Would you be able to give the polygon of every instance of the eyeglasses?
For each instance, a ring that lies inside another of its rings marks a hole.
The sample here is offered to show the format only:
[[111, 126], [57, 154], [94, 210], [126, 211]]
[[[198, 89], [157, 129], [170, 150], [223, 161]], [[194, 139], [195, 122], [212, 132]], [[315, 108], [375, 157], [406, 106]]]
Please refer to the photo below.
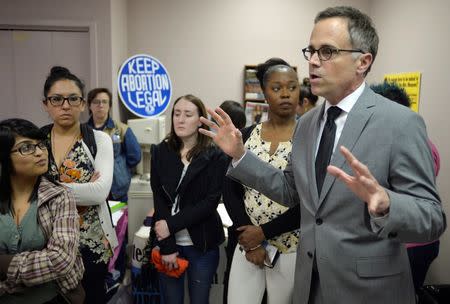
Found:
[[47, 148], [46, 143], [42, 141], [36, 144], [30, 143], [26, 143], [17, 148], [18, 149], [11, 150], [11, 153], [20, 152], [20, 154], [25, 155], [23, 156], [34, 154], [36, 151], [36, 147], [40, 147], [38, 148], [43, 151], [48, 149]]
[[101, 104], [105, 105], [109, 104], [109, 100], [105, 99], [101, 100], [99, 99], [95, 99], [91, 101], [91, 104], [95, 105], [99, 105]]
[[303, 54], [305, 59], [308, 61], [310, 61], [313, 55], [317, 52], [318, 56], [321, 61], [325, 61], [329, 60], [334, 56], [335, 56], [341, 52], [363, 53], [365, 53], [363, 51], [358, 49], [359, 50], [338, 49], [333, 47], [327, 46], [323, 46], [318, 49], [317, 50], [313, 48], [309, 47], [302, 49]]
[[66, 100], [70, 106], [76, 106], [80, 105], [83, 100], [83, 97], [74, 95], [66, 97], [60, 96], [61, 95], [56, 95], [54, 96], [50, 96], [46, 98], [53, 106], [62, 106]]

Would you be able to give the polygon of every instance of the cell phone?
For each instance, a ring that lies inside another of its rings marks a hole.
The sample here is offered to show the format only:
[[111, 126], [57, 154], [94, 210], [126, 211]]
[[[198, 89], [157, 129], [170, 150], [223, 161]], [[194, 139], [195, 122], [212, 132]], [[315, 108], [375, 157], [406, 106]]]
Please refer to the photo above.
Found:
[[240, 246], [238, 247], [241, 253], [245, 256], [246, 254], [246, 252], [242, 246]]
[[[279, 253], [278, 249], [274, 246], [270, 244], [266, 243], [263, 244], [263, 245], [266, 251], [266, 258], [264, 262], [264, 264], [266, 267], [273, 268], [275, 265], [279, 257]], [[239, 249], [241, 253], [245, 256], [246, 254], [246, 252], [242, 246], [239, 246]]]
[[266, 254], [266, 258], [264, 262], [265, 266], [272, 268], [274, 267], [278, 259], [280, 254], [277, 248], [277, 247], [274, 246], [270, 244], [266, 244], [265, 246]]

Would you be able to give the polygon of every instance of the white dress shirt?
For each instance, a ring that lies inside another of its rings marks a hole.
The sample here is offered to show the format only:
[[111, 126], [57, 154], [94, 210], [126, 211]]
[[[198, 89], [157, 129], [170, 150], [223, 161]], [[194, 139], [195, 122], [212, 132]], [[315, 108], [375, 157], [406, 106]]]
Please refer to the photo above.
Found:
[[[340, 108], [342, 111], [335, 121], [336, 126], [336, 130], [335, 139], [333, 147], [333, 154], [335, 149], [343, 130], [348, 114], [353, 107], [364, 90], [365, 86], [365, 82], [363, 82], [356, 90], [346, 97], [339, 102], [336, 106]], [[327, 111], [332, 105], [327, 101], [325, 101], [325, 105], [324, 114], [320, 121], [319, 130], [319, 135], [317, 139], [315, 155], [317, 156], [317, 154], [321, 137], [327, 117]]]

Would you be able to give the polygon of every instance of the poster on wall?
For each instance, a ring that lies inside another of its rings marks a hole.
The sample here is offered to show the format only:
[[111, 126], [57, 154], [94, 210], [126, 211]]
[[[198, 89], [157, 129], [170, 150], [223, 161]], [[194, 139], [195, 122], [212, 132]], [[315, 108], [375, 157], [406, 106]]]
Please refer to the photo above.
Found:
[[143, 54], [138, 54], [127, 59], [122, 65], [119, 71], [117, 83], [119, 96], [124, 106], [134, 114], [143, 118], [155, 117], [163, 114], [169, 105], [172, 93], [172, 86], [169, 74], [163, 64], [157, 59], [149, 55]]
[[245, 104], [246, 126], [248, 126], [262, 122], [267, 120], [268, 118], [268, 112], [269, 106], [267, 103], [257, 102], [246, 102]]
[[411, 102], [411, 106], [410, 107], [413, 111], [418, 112], [419, 106], [420, 91], [421, 73], [419, 72], [409, 72], [407, 73], [389, 74], [385, 74], [384, 81], [393, 82], [397, 84], [405, 90], [409, 97]]

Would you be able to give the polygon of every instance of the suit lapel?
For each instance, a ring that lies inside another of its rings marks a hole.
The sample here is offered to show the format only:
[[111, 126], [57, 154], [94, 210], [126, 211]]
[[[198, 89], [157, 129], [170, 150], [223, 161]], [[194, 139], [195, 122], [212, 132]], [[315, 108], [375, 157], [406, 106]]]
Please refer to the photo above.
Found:
[[[344, 146], [351, 151], [359, 139], [361, 134], [373, 113], [375, 107], [374, 98], [371, 98], [372, 91], [367, 86], [349, 113], [340, 137], [338, 143], [330, 161], [330, 164], [340, 168], [344, 165], [345, 159], [339, 151], [339, 146]], [[318, 209], [319, 209], [336, 178], [329, 174], [327, 174], [324, 181], [321, 194], [319, 200]]]

